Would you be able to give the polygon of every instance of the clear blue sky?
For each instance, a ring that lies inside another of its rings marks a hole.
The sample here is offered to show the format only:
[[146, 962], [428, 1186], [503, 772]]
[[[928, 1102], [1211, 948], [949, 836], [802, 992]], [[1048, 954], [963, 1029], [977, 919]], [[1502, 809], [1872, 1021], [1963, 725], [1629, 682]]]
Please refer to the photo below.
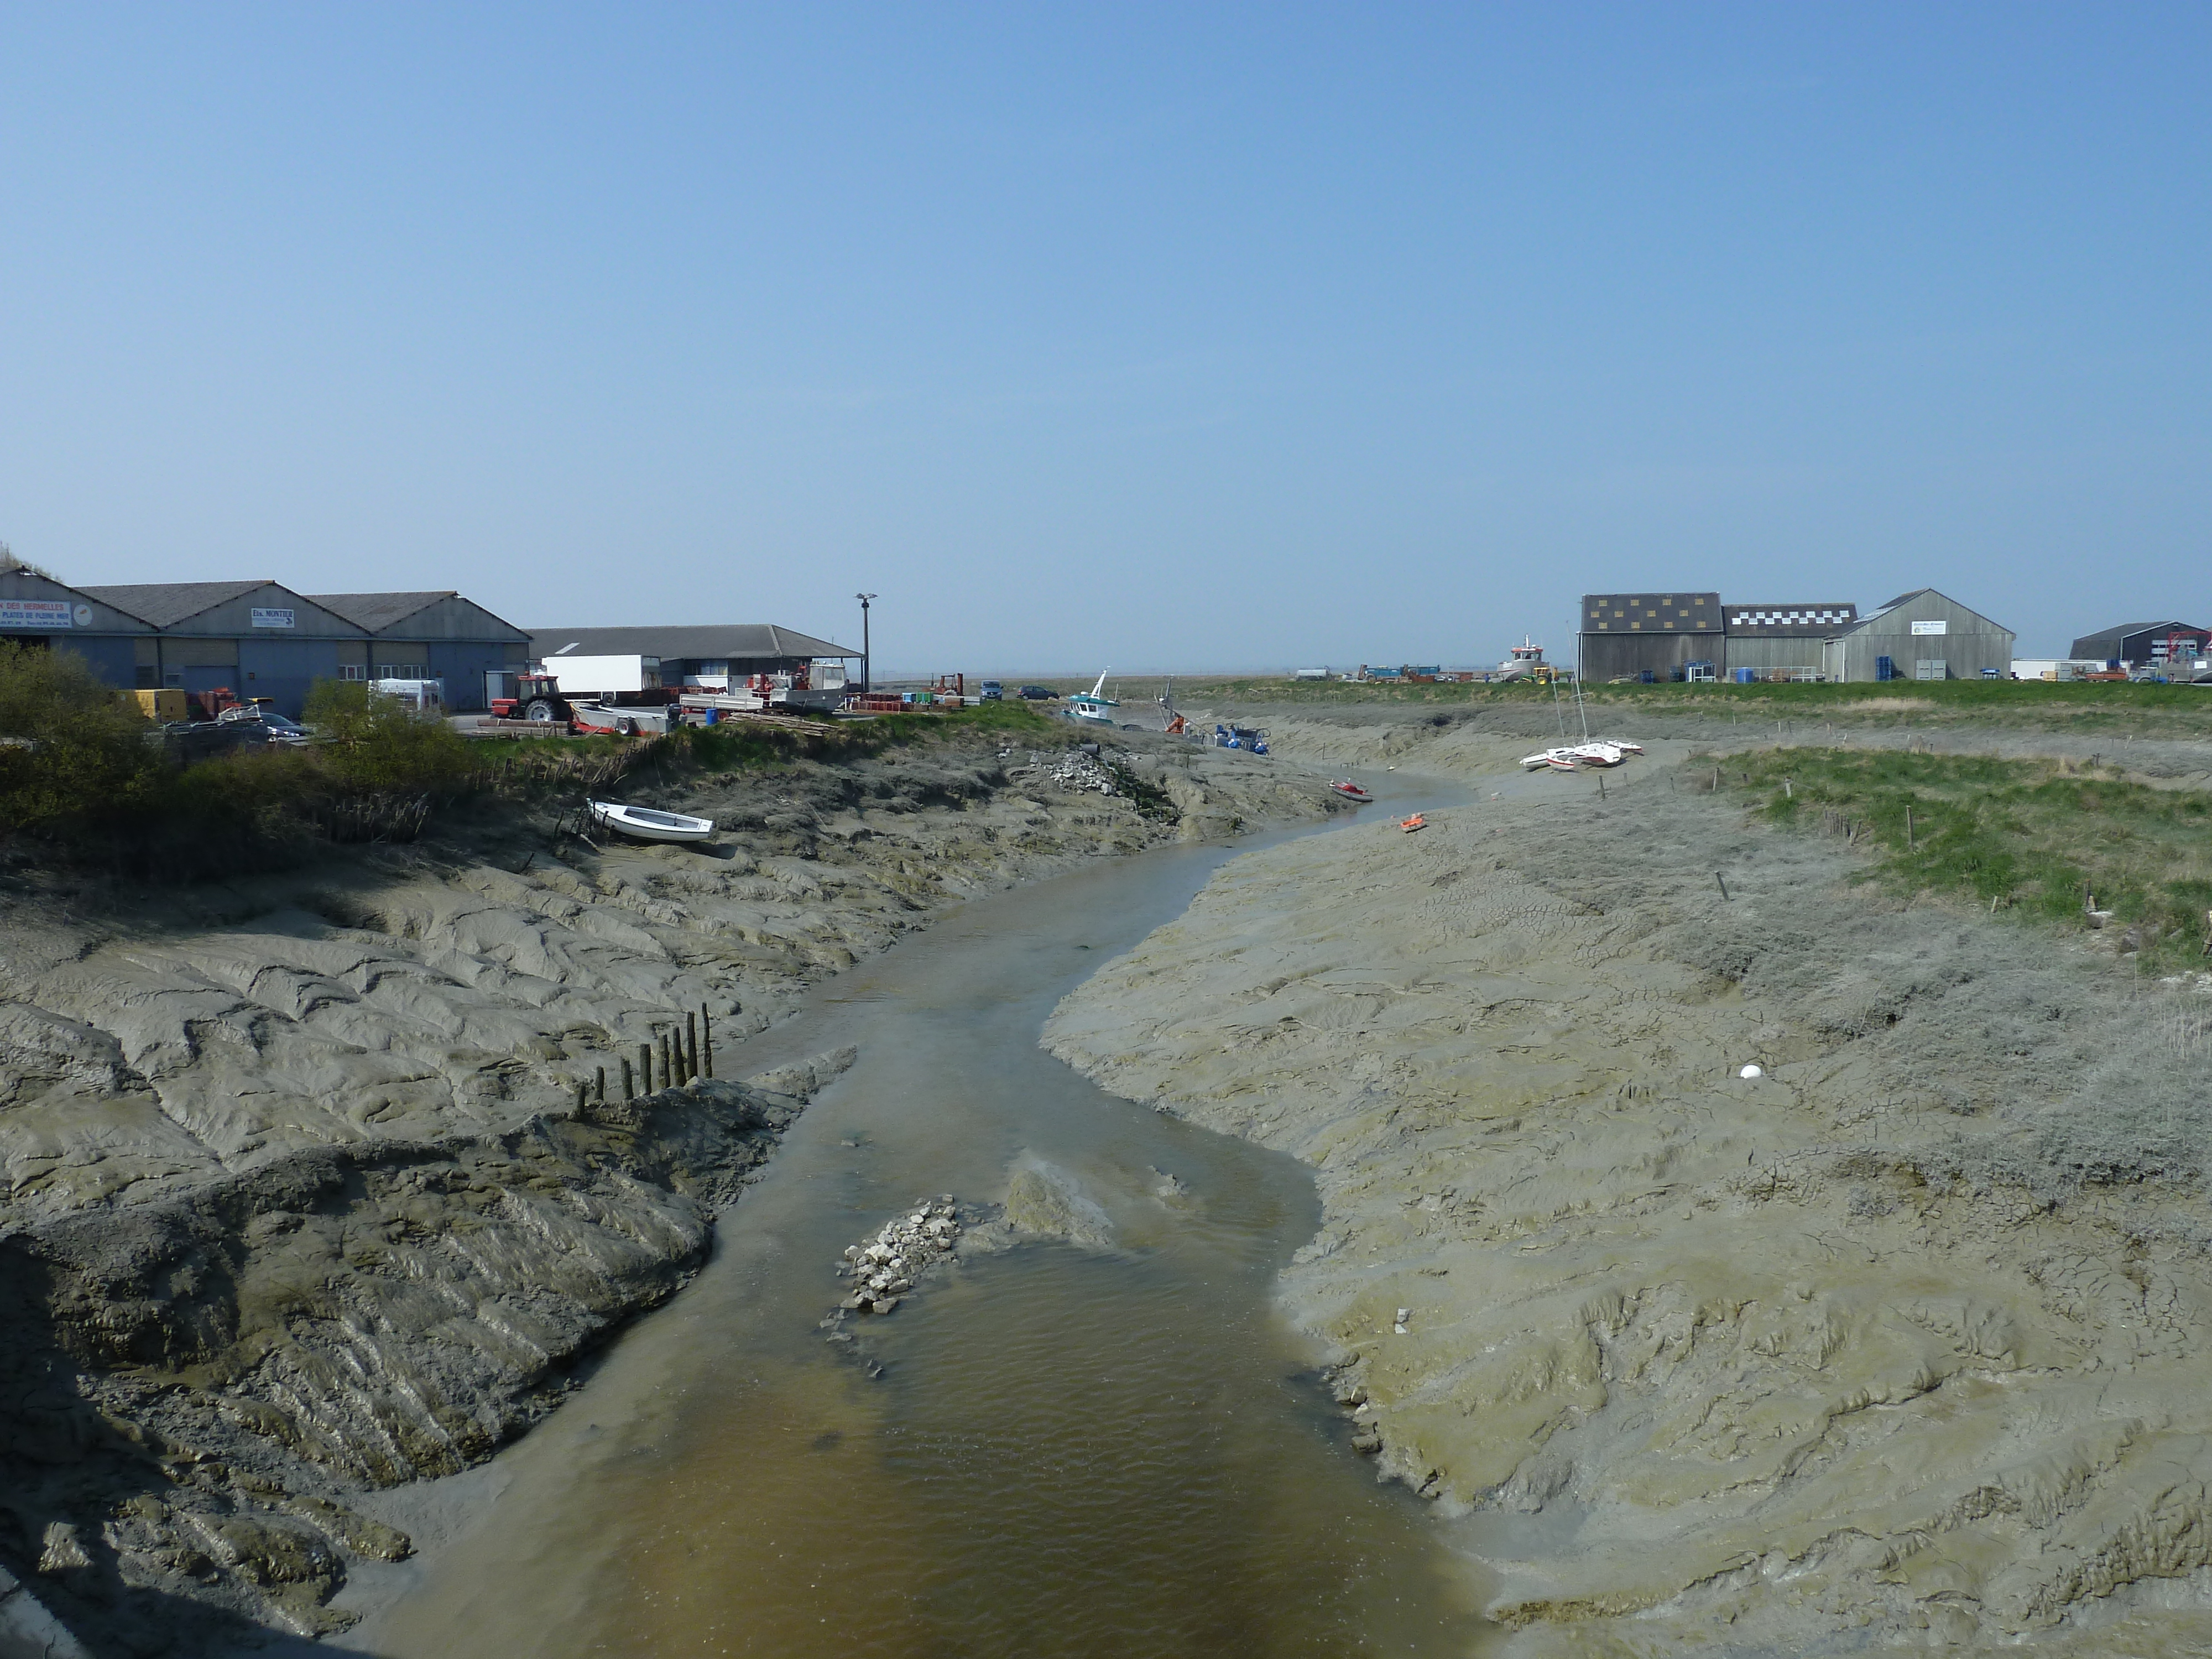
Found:
[[882, 667], [1030, 670], [1493, 660], [1525, 630], [1565, 647], [1582, 590], [1717, 587], [1730, 600], [1880, 599], [1929, 583], [2015, 627], [2027, 653], [2120, 618], [2212, 615], [2212, 8], [2195, 6], [863, 6], [781, 7], [7, 6], [0, 23], [0, 539], [80, 582], [272, 575], [301, 589], [459, 587], [522, 624], [759, 620], [856, 636], [855, 589], [877, 590]]

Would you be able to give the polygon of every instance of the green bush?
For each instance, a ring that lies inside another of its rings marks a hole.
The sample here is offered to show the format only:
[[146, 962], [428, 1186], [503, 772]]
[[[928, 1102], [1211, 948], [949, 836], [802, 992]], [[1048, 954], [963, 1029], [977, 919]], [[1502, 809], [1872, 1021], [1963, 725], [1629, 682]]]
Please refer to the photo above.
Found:
[[151, 725], [96, 678], [87, 663], [70, 651], [0, 642], [0, 834], [98, 824], [141, 811], [164, 793], [174, 770], [151, 735]]
[[365, 682], [316, 681], [307, 700], [305, 719], [319, 740], [314, 751], [324, 772], [341, 791], [355, 793], [422, 794], [447, 793], [466, 782], [476, 768], [469, 744], [437, 714], [416, 713], [396, 699], [375, 694]]

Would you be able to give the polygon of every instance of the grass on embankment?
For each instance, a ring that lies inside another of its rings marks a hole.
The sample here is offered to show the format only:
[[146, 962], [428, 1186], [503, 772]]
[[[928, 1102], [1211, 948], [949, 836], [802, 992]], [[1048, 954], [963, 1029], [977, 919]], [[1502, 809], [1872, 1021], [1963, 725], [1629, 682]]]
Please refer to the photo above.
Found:
[[1722, 791], [1743, 793], [1769, 821], [1846, 838], [1880, 851], [1872, 877], [1900, 891], [1939, 894], [2002, 912], [2079, 930], [2089, 896], [2114, 916], [2107, 927], [2141, 939], [2141, 966], [2165, 972], [2205, 968], [2212, 899], [2212, 794], [2155, 788], [2068, 763], [1850, 750], [1786, 748], [1691, 762], [1685, 775], [1708, 785], [1717, 769]]
[[[1907, 724], [1920, 729], [1957, 724], [1992, 725], [2036, 732], [2130, 732], [2142, 738], [2212, 736], [2212, 687], [2124, 683], [1963, 680], [1841, 684], [1590, 684], [1583, 692], [1590, 708], [1607, 710], [1609, 724], [1622, 715], [1651, 719], [1726, 716], [1746, 721], [1812, 722], [1859, 728]], [[1515, 708], [1553, 701], [1549, 687], [1528, 684], [1346, 683], [1298, 681], [1285, 677], [1204, 677], [1175, 680], [1179, 702], [1355, 711], [1361, 708]]]

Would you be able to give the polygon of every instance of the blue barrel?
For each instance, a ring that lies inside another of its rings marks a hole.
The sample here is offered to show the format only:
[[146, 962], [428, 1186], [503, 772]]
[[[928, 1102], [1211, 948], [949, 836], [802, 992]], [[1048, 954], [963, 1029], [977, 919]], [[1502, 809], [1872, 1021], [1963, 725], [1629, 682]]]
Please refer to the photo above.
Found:
[[709, 706], [701, 712], [700, 720], [702, 724], [708, 726], [718, 724], [719, 710], [715, 708]]
[[1756, 674], [1754, 670], [1747, 667], [1740, 667], [1734, 672], [1734, 678], [1736, 683], [1741, 684], [1748, 684], [1755, 683]]

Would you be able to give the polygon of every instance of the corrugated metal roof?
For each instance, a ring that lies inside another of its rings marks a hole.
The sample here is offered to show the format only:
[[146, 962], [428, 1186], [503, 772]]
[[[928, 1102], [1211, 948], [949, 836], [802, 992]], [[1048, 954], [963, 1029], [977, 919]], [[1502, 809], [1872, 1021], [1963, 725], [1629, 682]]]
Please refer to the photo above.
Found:
[[259, 588], [276, 585], [270, 578], [240, 581], [141, 584], [82, 587], [78, 591], [160, 628], [165, 628]]
[[377, 631], [447, 599], [459, 597], [453, 590], [429, 592], [305, 595], [313, 602], [371, 632]]
[[860, 651], [769, 623], [720, 625], [545, 629], [532, 630], [532, 654], [540, 660], [556, 655], [647, 655], [668, 659], [721, 660], [754, 659], [859, 657]]

